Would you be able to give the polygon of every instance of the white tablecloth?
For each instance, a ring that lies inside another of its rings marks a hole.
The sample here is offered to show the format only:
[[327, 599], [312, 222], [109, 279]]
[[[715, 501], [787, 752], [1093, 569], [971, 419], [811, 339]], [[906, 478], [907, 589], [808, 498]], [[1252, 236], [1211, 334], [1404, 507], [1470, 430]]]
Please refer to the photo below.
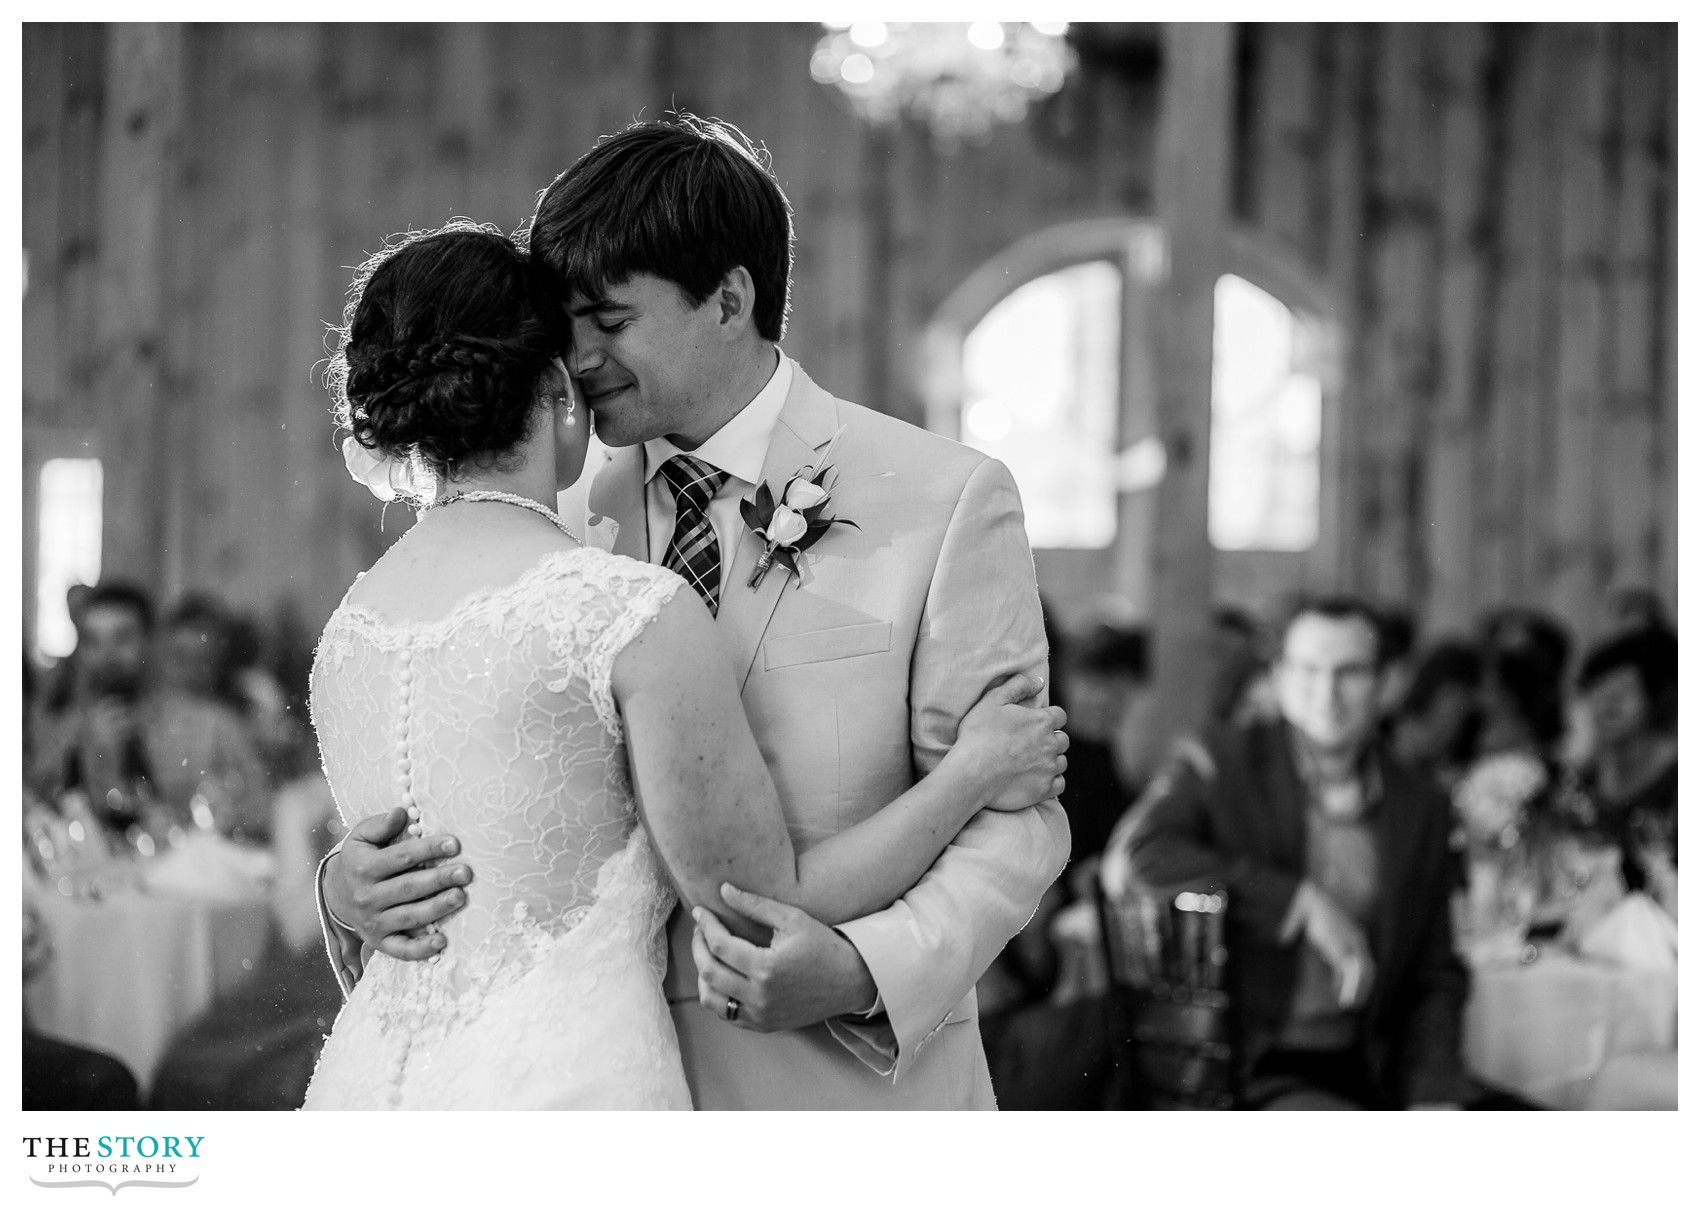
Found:
[[129, 1066], [145, 1093], [172, 1034], [208, 1007], [215, 996], [236, 986], [258, 967], [268, 939], [270, 910], [267, 902], [213, 903], [160, 897], [136, 891], [119, 892], [99, 901], [74, 900], [49, 891], [35, 898], [52, 948], [52, 957], [46, 968], [25, 985], [24, 1007], [30, 1024], [43, 1033], [117, 1056]]
[[1572, 955], [1554, 946], [1530, 964], [1478, 964], [1465, 1019], [1465, 1058], [1472, 1071], [1484, 1080], [1546, 1106], [1575, 1109], [1587, 1105], [1594, 1080], [1613, 1057], [1629, 1054], [1667, 1053], [1675, 1066], [1677, 974], [1616, 966]]

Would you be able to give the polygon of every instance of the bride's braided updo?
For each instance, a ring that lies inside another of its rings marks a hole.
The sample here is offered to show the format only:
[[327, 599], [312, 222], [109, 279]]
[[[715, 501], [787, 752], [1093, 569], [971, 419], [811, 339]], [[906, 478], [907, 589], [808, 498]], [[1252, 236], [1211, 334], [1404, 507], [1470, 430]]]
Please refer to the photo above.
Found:
[[360, 445], [393, 457], [421, 459], [438, 476], [453, 476], [462, 464], [497, 462], [525, 438], [537, 406], [538, 380], [553, 358], [566, 356], [571, 330], [560, 302], [514, 241], [493, 227], [456, 219], [438, 231], [408, 234], [389, 243], [360, 268], [350, 288], [340, 346], [326, 375], [338, 427], [349, 430]]

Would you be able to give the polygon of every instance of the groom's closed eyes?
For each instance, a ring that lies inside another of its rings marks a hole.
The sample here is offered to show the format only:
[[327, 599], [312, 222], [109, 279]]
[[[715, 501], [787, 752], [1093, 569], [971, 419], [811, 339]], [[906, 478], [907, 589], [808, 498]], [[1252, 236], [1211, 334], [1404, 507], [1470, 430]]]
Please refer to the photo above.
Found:
[[607, 333], [618, 332], [630, 323], [635, 314], [635, 308], [628, 304], [609, 299], [598, 299], [570, 308], [569, 315], [575, 321], [588, 318], [601, 331]]

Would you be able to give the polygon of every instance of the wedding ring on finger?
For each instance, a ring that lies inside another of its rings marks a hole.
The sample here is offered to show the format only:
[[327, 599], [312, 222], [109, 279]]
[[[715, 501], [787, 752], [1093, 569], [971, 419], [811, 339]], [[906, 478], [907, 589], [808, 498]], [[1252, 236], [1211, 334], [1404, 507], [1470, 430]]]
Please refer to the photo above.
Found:
[[725, 1021], [729, 1023], [737, 1023], [741, 1010], [741, 1003], [737, 998], [728, 996], [724, 1014]]

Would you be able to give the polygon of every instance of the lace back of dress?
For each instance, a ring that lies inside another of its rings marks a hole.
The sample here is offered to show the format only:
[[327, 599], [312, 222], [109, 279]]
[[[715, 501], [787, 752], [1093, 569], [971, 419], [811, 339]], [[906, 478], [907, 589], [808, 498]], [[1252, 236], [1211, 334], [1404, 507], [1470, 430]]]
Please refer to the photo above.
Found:
[[343, 606], [328, 625], [314, 669], [313, 704], [325, 767], [345, 820], [354, 821], [403, 801], [417, 803], [425, 832], [454, 834], [475, 874], [466, 907], [443, 926], [449, 942], [437, 972], [412, 978], [447, 985], [443, 996], [474, 1006], [505, 975], [528, 967], [553, 940], [581, 925], [600, 906], [612, 934], [653, 931], [657, 903], [665, 897], [646, 844], [629, 846], [637, 825], [621, 728], [609, 690], [613, 660], [676, 588], [650, 568], [593, 550], [552, 554], [512, 585], [473, 594], [437, 623], [396, 626], [357, 606]]

